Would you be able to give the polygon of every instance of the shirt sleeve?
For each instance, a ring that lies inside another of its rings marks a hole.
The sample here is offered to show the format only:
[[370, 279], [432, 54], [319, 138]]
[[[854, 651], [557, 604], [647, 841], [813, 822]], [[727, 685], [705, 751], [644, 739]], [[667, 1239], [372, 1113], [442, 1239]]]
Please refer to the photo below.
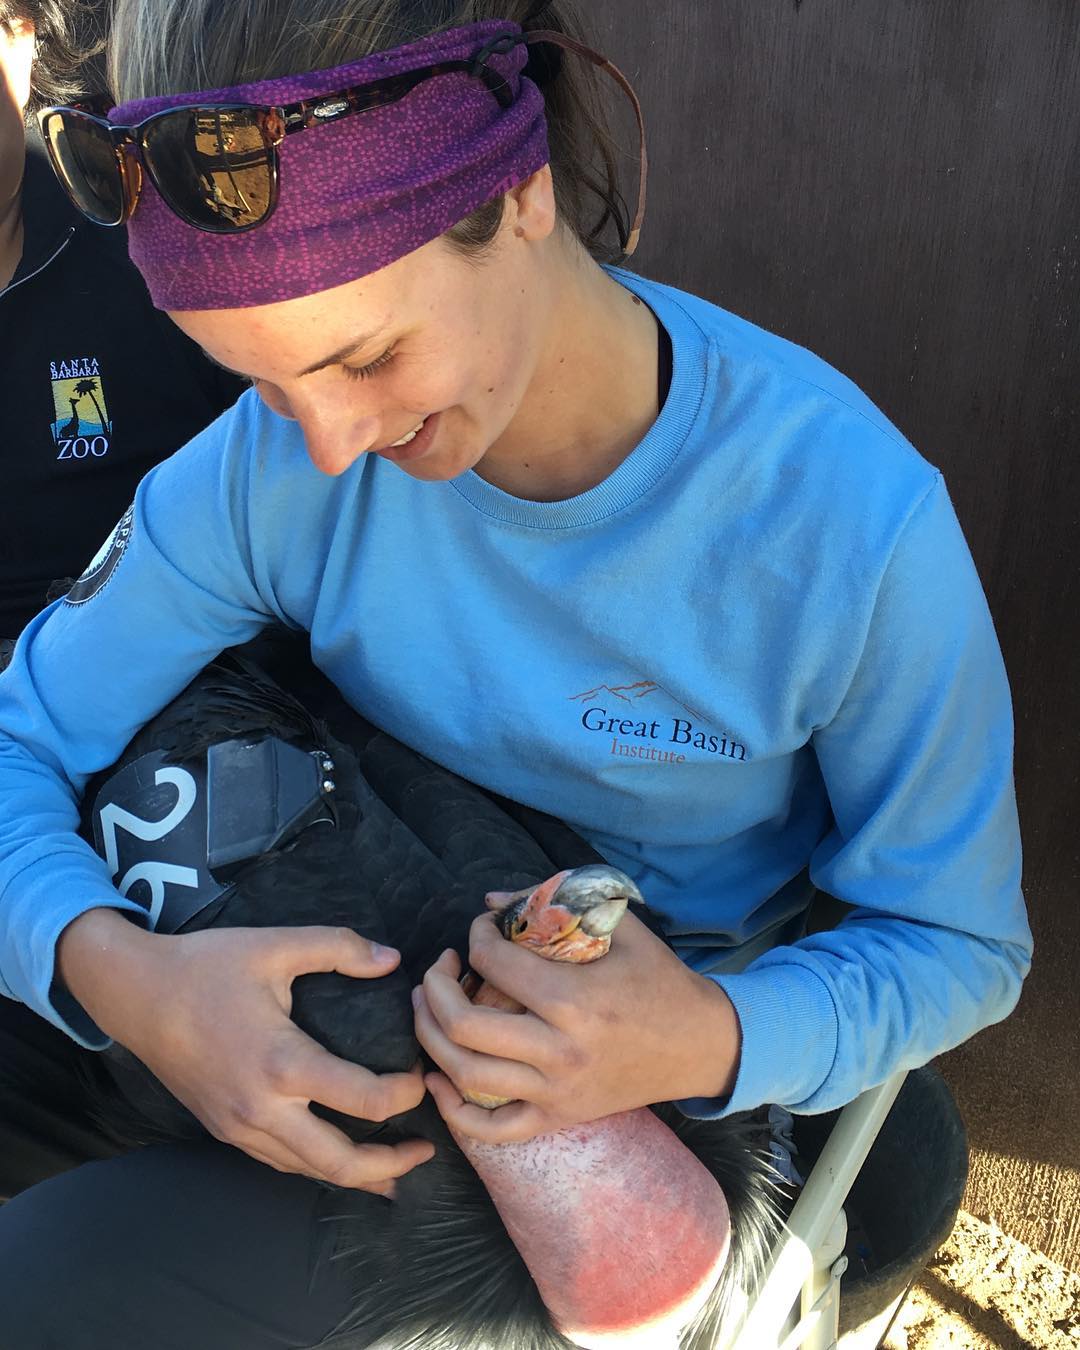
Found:
[[838, 927], [767, 953], [738, 974], [715, 977], [734, 1003], [742, 1025], [742, 1055], [734, 1091], [728, 1101], [684, 1103], [690, 1115], [721, 1115], [774, 1101], [802, 1114], [833, 1110], [897, 1071], [921, 1065], [1011, 1012], [1030, 964], [1032, 942], [1020, 889], [1021, 853], [1012, 774], [1013, 729], [1009, 689], [990, 614], [959, 525], [940, 477], [908, 518], [881, 578], [855, 674], [834, 716], [811, 737], [831, 803], [834, 825], [810, 858], [810, 876], [818, 888], [855, 907]]
[[113, 763], [136, 731], [160, 711], [223, 648], [246, 641], [275, 615], [256, 587], [249, 543], [249, 457], [244, 449], [249, 399], [144, 478], [130, 509], [68, 596], [37, 617], [19, 639], [11, 665], [0, 677], [0, 979], [0, 994], [22, 1001], [86, 1046], [100, 1047], [106, 1039], [68, 995], [53, 988], [55, 945], [66, 924], [93, 907], [107, 906], [139, 913], [113, 886], [105, 864], [78, 835], [78, 798], [90, 776]]

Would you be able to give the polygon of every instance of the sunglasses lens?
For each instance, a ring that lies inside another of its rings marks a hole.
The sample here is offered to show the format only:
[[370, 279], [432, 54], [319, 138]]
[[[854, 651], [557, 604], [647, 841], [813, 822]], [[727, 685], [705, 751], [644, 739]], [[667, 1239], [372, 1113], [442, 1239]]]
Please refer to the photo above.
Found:
[[123, 219], [125, 210], [123, 184], [115, 153], [108, 132], [94, 120], [71, 110], [51, 112], [43, 119], [42, 130], [57, 172], [72, 199], [82, 212], [98, 223], [115, 226]]
[[174, 211], [194, 227], [214, 233], [233, 233], [259, 223], [270, 214], [274, 201], [276, 155], [255, 110], [247, 108], [179, 109], [156, 118], [144, 128], [143, 161], [160, 194]]

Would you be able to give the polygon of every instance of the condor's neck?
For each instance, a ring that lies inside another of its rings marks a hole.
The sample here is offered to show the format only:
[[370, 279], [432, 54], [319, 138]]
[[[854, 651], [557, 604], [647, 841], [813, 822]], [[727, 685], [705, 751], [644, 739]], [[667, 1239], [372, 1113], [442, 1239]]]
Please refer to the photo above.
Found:
[[484, 1182], [558, 1329], [577, 1345], [590, 1350], [667, 1350], [704, 1304], [724, 1267], [730, 1240], [730, 1218], [722, 1188], [704, 1166], [652, 1112], [642, 1108], [516, 1144], [488, 1145], [461, 1135], [456, 1140]]

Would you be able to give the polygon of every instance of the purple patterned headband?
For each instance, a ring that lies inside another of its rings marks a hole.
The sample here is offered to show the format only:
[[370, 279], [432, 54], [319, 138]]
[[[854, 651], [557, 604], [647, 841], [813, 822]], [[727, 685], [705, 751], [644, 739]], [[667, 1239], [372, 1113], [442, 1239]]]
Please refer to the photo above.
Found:
[[[209, 234], [185, 223], [167, 207], [147, 178], [128, 226], [130, 255], [145, 278], [156, 307], [167, 310], [240, 308], [290, 299], [338, 286], [376, 271], [433, 239], [549, 162], [543, 97], [534, 83], [521, 75], [528, 51], [520, 44], [507, 53], [490, 55], [487, 63], [509, 83], [515, 101], [504, 110], [480, 78], [461, 72], [423, 81], [403, 99], [285, 139], [280, 143], [280, 196], [275, 212], [264, 224], [236, 235]], [[111, 110], [110, 122], [131, 125], [166, 109], [191, 105], [236, 103], [279, 106], [451, 60], [468, 60], [499, 34], [521, 34], [516, 24], [485, 22], [451, 30], [335, 68], [224, 89], [135, 100]]]

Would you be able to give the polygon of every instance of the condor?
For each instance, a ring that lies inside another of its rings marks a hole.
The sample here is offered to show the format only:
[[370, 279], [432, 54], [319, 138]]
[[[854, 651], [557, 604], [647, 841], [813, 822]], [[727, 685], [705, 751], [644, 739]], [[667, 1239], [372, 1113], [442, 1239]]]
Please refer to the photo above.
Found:
[[[208, 669], [132, 741], [121, 760], [88, 785], [82, 830], [112, 848], [132, 898], [158, 908], [158, 926], [183, 931], [212, 927], [338, 924], [400, 948], [403, 966], [382, 980], [357, 981], [335, 974], [306, 975], [293, 984], [292, 1018], [332, 1052], [379, 1072], [405, 1070], [419, 1055], [412, 1028], [411, 986], [446, 945], [466, 950], [468, 929], [488, 890], [518, 891], [531, 916], [567, 929], [575, 947], [610, 928], [615, 910], [637, 891], [565, 825], [468, 785], [387, 736], [355, 714], [303, 656], [263, 646], [260, 666], [229, 653]], [[429, 1100], [382, 1125], [321, 1111], [355, 1140], [424, 1137], [436, 1143], [436, 1158], [399, 1181], [394, 1201], [356, 1191], [343, 1198], [344, 1242], [355, 1275], [353, 1311], [331, 1343], [342, 1350], [557, 1350], [610, 1344], [703, 1350], [717, 1342], [732, 1291], [752, 1284], [777, 1229], [773, 1175], [760, 1150], [760, 1131], [747, 1120], [691, 1121], [670, 1106], [645, 1109], [501, 1150], [458, 1145]], [[128, 1142], [199, 1137], [202, 1127], [132, 1055], [116, 1045], [101, 1054], [111, 1071], [97, 1082], [98, 1110], [118, 1136]], [[144, 830], [117, 844], [118, 822], [170, 818], [176, 831]], [[502, 932], [511, 939], [527, 928], [515, 908]], [[178, 868], [188, 868], [183, 886], [168, 883]], [[140, 784], [157, 798], [140, 803]], [[176, 785], [188, 784], [182, 807]]]

